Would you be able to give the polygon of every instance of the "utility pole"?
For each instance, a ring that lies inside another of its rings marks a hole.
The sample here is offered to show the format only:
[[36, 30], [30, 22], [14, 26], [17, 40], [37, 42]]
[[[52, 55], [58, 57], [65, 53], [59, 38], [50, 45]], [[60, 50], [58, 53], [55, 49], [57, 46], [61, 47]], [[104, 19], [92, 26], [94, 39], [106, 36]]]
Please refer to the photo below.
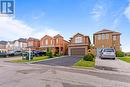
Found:
[[29, 60], [31, 60], [31, 48], [29, 48]]

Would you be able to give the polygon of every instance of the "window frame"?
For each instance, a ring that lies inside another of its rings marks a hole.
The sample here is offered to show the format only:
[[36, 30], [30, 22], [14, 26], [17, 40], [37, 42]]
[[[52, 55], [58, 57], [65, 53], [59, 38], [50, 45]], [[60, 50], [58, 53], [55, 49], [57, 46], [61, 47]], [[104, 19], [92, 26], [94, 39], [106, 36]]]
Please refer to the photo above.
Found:
[[80, 36], [76, 37], [75, 38], [75, 43], [82, 43], [83, 41], [82, 37]]

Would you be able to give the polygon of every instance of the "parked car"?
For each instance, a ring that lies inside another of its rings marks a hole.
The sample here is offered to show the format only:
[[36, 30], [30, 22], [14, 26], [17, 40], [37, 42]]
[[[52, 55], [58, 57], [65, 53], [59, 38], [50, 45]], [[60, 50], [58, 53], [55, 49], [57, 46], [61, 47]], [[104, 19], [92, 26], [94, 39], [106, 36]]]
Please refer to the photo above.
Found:
[[115, 50], [112, 48], [104, 48], [102, 49], [101, 49], [99, 57], [102, 59], [105, 58], [111, 59], [115, 59], [116, 55], [115, 54]]
[[8, 51], [7, 54], [9, 56], [18, 56], [22, 55], [22, 51]]
[[32, 52], [34, 56], [42, 56], [46, 54], [47, 53], [39, 50], [33, 50]]
[[0, 52], [0, 57], [6, 57], [7, 56], [6, 52]]

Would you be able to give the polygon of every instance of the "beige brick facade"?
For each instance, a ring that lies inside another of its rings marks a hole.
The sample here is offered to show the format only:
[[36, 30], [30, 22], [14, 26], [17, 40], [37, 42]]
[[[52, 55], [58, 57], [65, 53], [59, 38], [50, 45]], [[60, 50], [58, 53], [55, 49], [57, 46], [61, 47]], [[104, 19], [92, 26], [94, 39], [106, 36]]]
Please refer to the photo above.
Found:
[[95, 46], [95, 48], [113, 48], [117, 51], [121, 50], [120, 49], [120, 35], [122, 35], [118, 32], [113, 31], [104, 29], [98, 32], [94, 33], [93, 38], [93, 42]]

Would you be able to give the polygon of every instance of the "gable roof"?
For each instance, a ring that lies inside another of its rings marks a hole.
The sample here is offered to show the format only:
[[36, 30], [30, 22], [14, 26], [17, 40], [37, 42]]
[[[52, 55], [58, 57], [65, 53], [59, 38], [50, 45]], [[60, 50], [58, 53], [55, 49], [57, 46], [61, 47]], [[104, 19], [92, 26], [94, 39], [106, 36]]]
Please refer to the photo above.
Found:
[[59, 34], [58, 34], [53, 37], [55, 38], [60, 37], [64, 38]]
[[74, 36], [69, 39], [71, 39], [77, 35], [79, 35], [84, 36], [84, 35], [80, 33], [75, 33], [77, 34], [73, 35]]
[[114, 33], [121, 34], [119, 32], [111, 31], [113, 30], [104, 29], [100, 31], [99, 31], [93, 34], [97, 34], [108, 33]]
[[32, 39], [31, 40], [39, 41], [40, 40], [32, 37], [29, 37], [28, 40]]
[[53, 39], [54, 38], [48, 35], [43, 36], [41, 39], [44, 39], [42, 38], [48, 37]]
[[7, 44], [7, 41], [0, 41], [0, 44], [5, 45]]

